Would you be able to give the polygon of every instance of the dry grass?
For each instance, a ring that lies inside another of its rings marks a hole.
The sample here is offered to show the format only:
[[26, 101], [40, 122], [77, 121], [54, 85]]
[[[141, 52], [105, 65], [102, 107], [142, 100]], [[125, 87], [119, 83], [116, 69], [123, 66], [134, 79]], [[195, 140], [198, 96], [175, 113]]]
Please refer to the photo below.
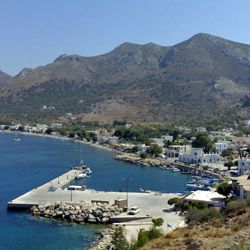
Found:
[[154, 240], [145, 245], [142, 249], [145, 250], [164, 250], [195, 249], [202, 249], [206, 250], [211, 249], [225, 249], [250, 250], [250, 215], [249, 210], [247, 213], [237, 217], [232, 218], [228, 221], [223, 221], [219, 220], [204, 224], [191, 227], [181, 228], [177, 229], [170, 233], [164, 236]]

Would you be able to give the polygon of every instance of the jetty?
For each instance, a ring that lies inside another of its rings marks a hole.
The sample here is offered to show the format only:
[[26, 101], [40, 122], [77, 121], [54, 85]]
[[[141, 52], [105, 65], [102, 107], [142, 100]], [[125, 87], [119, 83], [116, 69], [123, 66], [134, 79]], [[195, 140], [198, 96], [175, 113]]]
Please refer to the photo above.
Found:
[[171, 230], [179, 224], [183, 222], [183, 218], [171, 210], [171, 206], [168, 205], [167, 201], [171, 198], [178, 197], [178, 194], [152, 192], [148, 193], [124, 192], [115, 192], [97, 191], [89, 189], [83, 190], [68, 190], [67, 187], [82, 171], [73, 169], [39, 187], [35, 188], [15, 199], [8, 202], [7, 207], [11, 210], [27, 210], [34, 206], [50, 204], [54, 204], [58, 202], [66, 202], [64, 203], [77, 202], [98, 203], [115, 204], [122, 203], [124, 207], [124, 201], [126, 201], [125, 206], [127, 207], [136, 206], [140, 206], [140, 212], [134, 215], [128, 215], [126, 211], [118, 215], [111, 218], [112, 223], [117, 224], [122, 224], [132, 233], [135, 228], [144, 228], [151, 225], [151, 219], [161, 217], [164, 221], [163, 229], [166, 233]]

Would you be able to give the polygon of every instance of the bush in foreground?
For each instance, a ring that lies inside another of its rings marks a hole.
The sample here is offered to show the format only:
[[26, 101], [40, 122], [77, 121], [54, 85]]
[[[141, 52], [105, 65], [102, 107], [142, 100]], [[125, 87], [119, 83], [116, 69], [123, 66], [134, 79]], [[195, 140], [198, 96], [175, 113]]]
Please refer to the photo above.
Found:
[[213, 208], [207, 208], [203, 209], [191, 208], [187, 213], [186, 218], [188, 223], [192, 225], [197, 223], [200, 222], [206, 222], [215, 219], [222, 219], [223, 217], [221, 213], [217, 209]]

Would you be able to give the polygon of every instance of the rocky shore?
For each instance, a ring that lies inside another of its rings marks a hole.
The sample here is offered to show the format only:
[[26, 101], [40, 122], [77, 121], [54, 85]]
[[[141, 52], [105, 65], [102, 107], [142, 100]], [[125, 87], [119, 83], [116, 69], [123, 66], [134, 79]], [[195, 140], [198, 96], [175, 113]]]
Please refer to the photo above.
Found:
[[72, 222], [84, 224], [84, 223], [95, 224], [109, 224], [112, 216], [118, 215], [123, 211], [115, 205], [111, 205], [103, 203], [97, 203], [75, 202], [58, 202], [54, 204], [50, 204], [34, 206], [31, 209], [32, 215], [50, 218], [65, 220]]
[[153, 158], [147, 158], [143, 159], [140, 157], [135, 155], [129, 154], [119, 154], [115, 156], [114, 157], [115, 160], [123, 161], [134, 164], [146, 166], [152, 167], [161, 166], [165, 164], [165, 160], [163, 159], [157, 158], [159, 159]]
[[92, 243], [89, 249], [90, 250], [114, 250], [115, 248], [113, 242], [114, 234], [115, 230], [113, 228], [109, 228], [101, 232], [99, 236], [100, 236], [99, 239]]

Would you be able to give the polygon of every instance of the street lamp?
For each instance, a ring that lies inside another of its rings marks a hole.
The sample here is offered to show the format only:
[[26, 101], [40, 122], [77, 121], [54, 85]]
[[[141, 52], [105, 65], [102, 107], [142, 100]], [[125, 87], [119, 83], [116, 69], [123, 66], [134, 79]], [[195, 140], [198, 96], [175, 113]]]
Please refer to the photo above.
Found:
[[132, 181], [134, 179], [130, 178], [123, 178], [122, 180], [126, 181], [126, 194], [127, 206], [128, 208], [128, 191], [129, 181]]

